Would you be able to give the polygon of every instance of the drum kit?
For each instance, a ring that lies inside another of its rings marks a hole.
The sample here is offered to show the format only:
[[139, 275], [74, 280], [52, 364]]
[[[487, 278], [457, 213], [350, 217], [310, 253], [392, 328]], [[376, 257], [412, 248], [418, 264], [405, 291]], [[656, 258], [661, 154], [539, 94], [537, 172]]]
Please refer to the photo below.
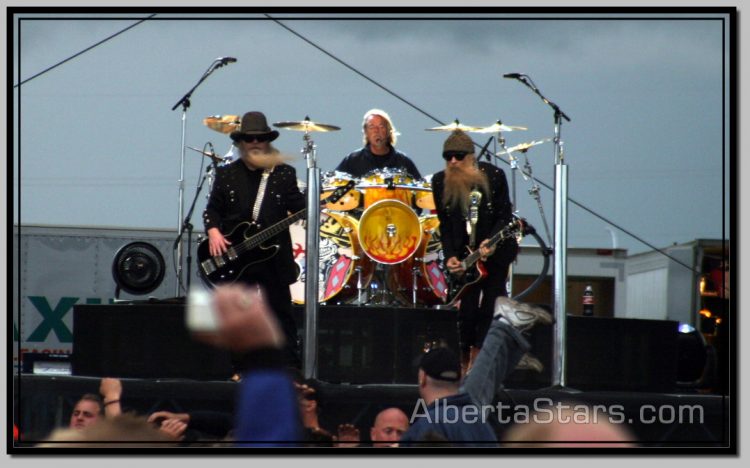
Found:
[[[323, 173], [320, 188], [322, 202], [335, 190], [353, 182], [351, 190], [334, 202], [324, 203], [320, 218], [319, 271], [319, 302], [323, 304], [392, 305], [431, 307], [446, 303], [448, 298], [448, 275], [443, 266], [444, 259], [440, 238], [439, 222], [429, 180], [416, 180], [400, 168], [385, 168], [372, 171], [359, 179], [339, 170]], [[290, 286], [293, 302], [303, 305], [305, 301], [305, 271], [306, 221], [298, 221], [290, 226], [294, 259], [298, 267], [298, 280]], [[505, 125], [498, 121], [487, 127], [474, 127], [463, 125], [456, 119], [452, 124], [425, 129], [429, 131], [453, 131], [457, 129], [478, 133], [497, 133], [527, 129], [523, 127]], [[301, 121], [285, 121], [273, 123], [275, 127], [304, 132], [306, 139], [310, 132], [328, 132], [340, 130], [337, 126], [313, 122], [307, 117]], [[235, 115], [205, 117], [203, 124], [216, 131], [227, 134], [239, 128], [241, 116]], [[540, 140], [503, 149], [497, 156], [526, 150], [549, 140]], [[204, 156], [217, 157], [203, 152]]]

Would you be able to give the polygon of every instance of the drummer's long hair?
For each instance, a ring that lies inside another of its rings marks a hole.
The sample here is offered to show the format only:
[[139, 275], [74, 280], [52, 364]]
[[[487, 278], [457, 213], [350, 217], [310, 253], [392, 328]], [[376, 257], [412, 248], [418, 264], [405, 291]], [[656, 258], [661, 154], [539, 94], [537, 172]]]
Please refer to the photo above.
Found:
[[469, 196], [474, 187], [478, 187], [486, 196], [490, 194], [490, 188], [488, 179], [485, 173], [479, 169], [475, 163], [475, 156], [472, 154], [466, 156], [466, 160], [473, 162], [465, 166], [452, 166], [448, 165], [445, 170], [445, 185], [443, 195], [443, 202], [445, 206], [452, 207], [459, 207], [464, 214], [468, 212], [469, 206]]
[[371, 109], [364, 114], [362, 127], [363, 129], [363, 146], [368, 144], [366, 130], [367, 123], [369, 118], [376, 115], [382, 117], [386, 122], [388, 127], [389, 141], [390, 146], [395, 147], [397, 140], [397, 135], [399, 134], [395, 128], [389, 116], [385, 111], [378, 109]]

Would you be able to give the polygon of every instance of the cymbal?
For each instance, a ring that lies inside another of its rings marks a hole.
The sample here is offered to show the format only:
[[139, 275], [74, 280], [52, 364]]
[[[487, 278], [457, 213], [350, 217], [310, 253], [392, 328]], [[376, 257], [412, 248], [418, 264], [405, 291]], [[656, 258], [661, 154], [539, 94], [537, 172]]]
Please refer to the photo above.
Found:
[[509, 154], [515, 152], [525, 152], [532, 147], [548, 142], [552, 140], [551, 138], [545, 138], [547, 139], [538, 140], [519, 144], [507, 149], [507, 150], [496, 153], [497, 156]]
[[527, 127], [515, 126], [509, 126], [504, 124], [499, 120], [491, 126], [481, 128], [475, 132], [480, 133], [494, 133], [515, 131], [522, 130], [527, 130]]
[[461, 130], [465, 132], [476, 132], [482, 127], [473, 127], [464, 125], [460, 123], [458, 119], [450, 124], [431, 128], [424, 129], [427, 131], [448, 131]]
[[221, 133], [228, 134], [238, 129], [240, 125], [240, 116], [236, 115], [216, 115], [204, 118], [203, 124], [212, 129]]
[[273, 126], [280, 128], [285, 128], [290, 130], [294, 130], [308, 132], [327, 132], [340, 130], [340, 127], [331, 125], [313, 122], [306, 116], [303, 121], [285, 121], [273, 123]]

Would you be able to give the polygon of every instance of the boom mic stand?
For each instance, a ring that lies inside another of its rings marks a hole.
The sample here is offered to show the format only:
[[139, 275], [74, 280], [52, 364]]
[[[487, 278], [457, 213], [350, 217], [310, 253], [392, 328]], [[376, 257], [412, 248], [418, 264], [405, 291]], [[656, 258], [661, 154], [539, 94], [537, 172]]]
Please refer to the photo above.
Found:
[[[192, 249], [191, 247], [193, 235], [193, 227], [194, 227], [190, 221], [192, 217], [197, 200], [202, 190], [204, 184], [207, 179], [213, 179], [215, 173], [216, 165], [215, 163], [211, 163], [204, 174], [198, 187], [188, 212], [182, 224], [181, 229], [174, 243], [173, 249], [177, 248], [181, 242], [183, 234], [187, 230], [188, 234], [188, 238], [186, 262], [187, 272], [185, 290], [189, 292], [191, 281], [190, 276], [192, 260]], [[178, 282], [178, 288], [180, 285]]]
[[567, 323], [566, 305], [567, 245], [567, 198], [568, 168], [564, 161], [562, 145], [560, 137], [563, 118], [570, 122], [569, 117], [554, 103], [548, 100], [533, 83], [528, 75], [518, 74], [510, 74], [505, 76], [516, 79], [528, 87], [554, 110], [554, 152], [555, 174], [554, 239], [554, 301], [555, 331], [553, 353], [552, 386], [562, 388], [566, 387], [566, 365], [565, 344]]
[[183, 231], [184, 189], [185, 146], [186, 138], [186, 120], [187, 110], [190, 106], [190, 99], [195, 89], [213, 73], [217, 69], [231, 62], [217, 57], [211, 64], [198, 81], [172, 108], [173, 112], [177, 107], [182, 106], [181, 131], [180, 177], [178, 181], [178, 224], [177, 231], [179, 236], [176, 245], [176, 266], [177, 270], [176, 295], [179, 298], [182, 281], [182, 261], [183, 255], [181, 238]]

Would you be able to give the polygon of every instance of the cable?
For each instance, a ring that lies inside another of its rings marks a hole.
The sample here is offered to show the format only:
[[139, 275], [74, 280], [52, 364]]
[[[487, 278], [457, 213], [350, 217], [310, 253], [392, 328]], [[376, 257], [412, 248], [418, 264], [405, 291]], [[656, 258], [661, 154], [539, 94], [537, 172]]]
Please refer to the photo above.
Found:
[[28, 78], [13, 86], [15, 88], [16, 88], [29, 81], [36, 78], [49, 71], [75, 58], [92, 49], [117, 36], [149, 19], [153, 18], [157, 14], [155, 13], [116, 33], [104, 39], [81, 51], [67, 58]]
[[[440, 120], [430, 114], [389, 89], [332, 54], [313, 42], [282, 23], [268, 14], [263, 14], [268, 18], [291, 33], [312, 46], [339, 63], [406, 104], [436, 122], [445, 125]], [[603, 221], [616, 228], [655, 251], [660, 253], [680, 265], [694, 272], [697, 270], [663, 251], [624, 228], [591, 210], [572, 198], [568, 197], [568, 201]], [[531, 177], [549, 190], [555, 190], [544, 182], [533, 176]], [[509, 165], [511, 164], [500, 157], [499, 159]], [[475, 146], [480, 147], [482, 146], [474, 142]]]
[[389, 89], [345, 62], [335, 56], [316, 44], [269, 15], [264, 15], [285, 29], [309, 44], [334, 60], [357, 74], [394, 97], [400, 100], [406, 104], [434, 121], [442, 125], [445, 124], [438, 119]]

